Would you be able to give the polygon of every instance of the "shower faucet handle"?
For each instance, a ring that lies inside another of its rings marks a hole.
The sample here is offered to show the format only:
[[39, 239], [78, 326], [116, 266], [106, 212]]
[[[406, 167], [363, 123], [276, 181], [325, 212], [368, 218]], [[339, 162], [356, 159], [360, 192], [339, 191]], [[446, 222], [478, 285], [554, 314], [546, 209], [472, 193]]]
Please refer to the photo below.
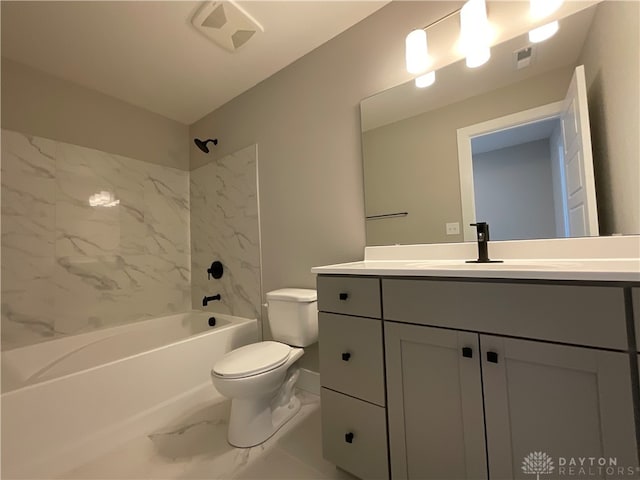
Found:
[[212, 276], [214, 279], [218, 279], [222, 277], [224, 272], [224, 268], [222, 263], [219, 261], [214, 261], [211, 265], [207, 270], [208, 278], [210, 280]]

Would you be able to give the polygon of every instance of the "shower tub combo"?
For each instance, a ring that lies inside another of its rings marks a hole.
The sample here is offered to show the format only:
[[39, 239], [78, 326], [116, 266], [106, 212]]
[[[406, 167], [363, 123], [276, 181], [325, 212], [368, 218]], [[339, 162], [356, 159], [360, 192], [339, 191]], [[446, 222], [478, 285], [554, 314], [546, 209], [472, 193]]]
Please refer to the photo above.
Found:
[[210, 383], [210, 370], [214, 362], [231, 350], [259, 340], [257, 321], [215, 313], [216, 326], [209, 326], [210, 313], [205, 312], [189, 312], [96, 331], [2, 352], [2, 478], [49, 478], [60, 475], [105, 453], [115, 446], [163, 424], [173, 415], [179, 415], [192, 404], [217, 394]]

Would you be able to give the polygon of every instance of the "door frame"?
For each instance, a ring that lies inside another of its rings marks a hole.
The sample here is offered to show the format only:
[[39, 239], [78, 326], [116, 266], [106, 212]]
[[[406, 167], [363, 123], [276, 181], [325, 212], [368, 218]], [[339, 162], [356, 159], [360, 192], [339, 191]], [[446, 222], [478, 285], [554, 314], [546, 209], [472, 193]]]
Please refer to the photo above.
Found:
[[473, 177], [472, 150], [471, 141], [475, 137], [537, 122], [543, 120], [560, 116], [563, 110], [563, 101], [559, 101], [486, 121], [457, 129], [457, 138], [460, 188], [462, 212], [463, 233], [464, 241], [476, 241], [476, 229], [469, 224], [475, 223], [475, 195]]

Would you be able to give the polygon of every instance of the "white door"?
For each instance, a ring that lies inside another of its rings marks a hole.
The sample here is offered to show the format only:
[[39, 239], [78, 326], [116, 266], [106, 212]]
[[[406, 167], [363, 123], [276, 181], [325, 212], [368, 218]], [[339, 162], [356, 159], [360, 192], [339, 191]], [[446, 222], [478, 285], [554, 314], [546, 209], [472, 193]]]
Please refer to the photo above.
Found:
[[566, 203], [568, 207], [569, 227], [569, 236], [574, 237], [599, 235], [596, 200], [591, 141], [584, 65], [576, 68], [563, 104], [561, 119], [565, 149], [564, 162], [566, 185]]

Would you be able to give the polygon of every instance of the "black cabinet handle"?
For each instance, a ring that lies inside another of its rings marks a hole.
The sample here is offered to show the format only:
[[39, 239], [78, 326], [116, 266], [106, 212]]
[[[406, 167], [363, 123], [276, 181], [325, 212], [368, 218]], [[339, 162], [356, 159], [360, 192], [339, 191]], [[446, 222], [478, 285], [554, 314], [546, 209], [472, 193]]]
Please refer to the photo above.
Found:
[[346, 362], [347, 360], [348, 362], [351, 356], [351, 353], [347, 352], [343, 352], [345, 353], [342, 353], [342, 360]]
[[493, 363], [498, 363], [498, 353], [490, 351], [488, 352], [487, 353], [487, 361]]
[[471, 347], [463, 347], [462, 350], [462, 356], [466, 358], [472, 358], [473, 356], [473, 351]]
[[344, 301], [348, 299], [348, 293], [339, 293], [339, 299]]
[[345, 434], [345, 442], [349, 443], [353, 443], [354, 435], [352, 432], [349, 432]]

